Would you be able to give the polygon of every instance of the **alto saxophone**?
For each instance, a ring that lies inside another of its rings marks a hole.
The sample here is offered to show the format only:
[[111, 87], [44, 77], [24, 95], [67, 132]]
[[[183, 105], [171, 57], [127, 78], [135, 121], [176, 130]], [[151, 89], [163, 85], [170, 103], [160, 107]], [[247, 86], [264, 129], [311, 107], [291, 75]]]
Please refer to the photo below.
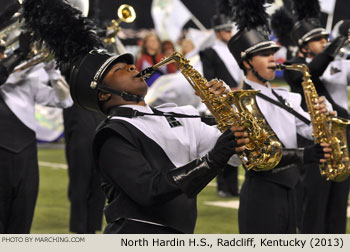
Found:
[[339, 182], [344, 180], [349, 176], [350, 166], [348, 139], [350, 121], [342, 118], [326, 115], [317, 110], [319, 96], [311, 79], [311, 76], [307, 65], [303, 64], [294, 64], [290, 65], [277, 65], [276, 70], [294, 70], [302, 72], [303, 78], [302, 86], [304, 91], [304, 94], [313, 129], [313, 134], [314, 142], [317, 143], [325, 142], [329, 144], [332, 149], [331, 157], [327, 161], [326, 163], [322, 163], [320, 166], [321, 175], [327, 178], [325, 179]]
[[239, 154], [241, 161], [248, 170], [252, 169], [256, 171], [264, 171], [272, 169], [280, 162], [282, 155], [282, 145], [275, 134], [265, 120], [258, 107], [255, 100], [256, 94], [261, 91], [251, 90], [247, 90], [235, 91], [217, 96], [210, 91], [207, 85], [207, 80], [195, 69], [189, 64], [189, 60], [185, 59], [179, 52], [175, 52], [160, 62], [140, 72], [138, 76], [145, 78], [149, 77], [155, 70], [162, 66], [175, 62], [181, 72], [208, 108], [216, 120], [218, 129], [222, 132], [233, 126], [244, 126], [247, 130], [250, 141], [246, 146], [246, 150]]

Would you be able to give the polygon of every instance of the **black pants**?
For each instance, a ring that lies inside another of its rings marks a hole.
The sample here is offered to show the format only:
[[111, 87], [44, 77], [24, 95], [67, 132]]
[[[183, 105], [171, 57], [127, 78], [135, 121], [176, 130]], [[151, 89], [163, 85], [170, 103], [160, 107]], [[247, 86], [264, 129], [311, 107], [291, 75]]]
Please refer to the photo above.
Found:
[[238, 175], [238, 167], [235, 167], [230, 165], [226, 165], [222, 172], [217, 175], [217, 190], [220, 191], [231, 194], [232, 195], [237, 195], [239, 194]]
[[[300, 215], [300, 233], [321, 233], [338, 234], [346, 232], [346, 217], [350, 182], [349, 178], [343, 182], [336, 182], [328, 181], [323, 177], [321, 177], [320, 170], [318, 165], [309, 165], [305, 167], [305, 173], [302, 177], [298, 186], [299, 196], [298, 204], [297, 204]], [[298, 136], [298, 146], [307, 146], [313, 144], [313, 142], [302, 137]]]
[[349, 178], [343, 182], [336, 182], [328, 181], [320, 175], [320, 171], [318, 165], [307, 166], [306, 175], [301, 184], [303, 190], [302, 199], [302, 211], [300, 233], [316, 233], [337, 234], [346, 233], [346, 224], [347, 218], [346, 218], [349, 188]]
[[71, 204], [70, 211], [70, 231], [77, 233], [93, 233], [98, 230], [101, 230], [103, 213], [103, 209], [105, 202], [105, 198], [100, 185], [100, 178], [97, 173], [93, 159], [92, 152], [92, 141], [96, 128], [103, 118], [96, 113], [83, 110], [75, 105], [72, 107], [64, 110], [65, 139], [66, 145], [66, 156], [68, 165], [69, 181], [68, 195]]
[[239, 218], [239, 231], [243, 234], [250, 234], [254, 233], [259, 234], [267, 234], [272, 233], [276, 234], [291, 233], [296, 233], [295, 202], [295, 190], [262, 179], [258, 177], [253, 177], [247, 176], [242, 186], [240, 195]]
[[30, 232], [38, 191], [39, 179], [39, 175], [37, 155], [37, 149], [36, 142], [35, 141], [21, 152], [17, 154], [0, 148], [0, 233], [11, 234], [22, 234]]

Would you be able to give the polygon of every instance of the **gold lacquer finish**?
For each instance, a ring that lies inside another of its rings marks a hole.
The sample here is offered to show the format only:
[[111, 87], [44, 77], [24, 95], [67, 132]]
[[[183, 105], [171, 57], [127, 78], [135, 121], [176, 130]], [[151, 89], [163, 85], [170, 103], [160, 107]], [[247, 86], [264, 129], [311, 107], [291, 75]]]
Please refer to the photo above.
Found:
[[214, 95], [209, 89], [207, 85], [207, 80], [196, 70], [189, 64], [189, 61], [177, 52], [174, 53], [155, 65], [140, 72], [139, 77], [147, 77], [155, 70], [164, 65], [174, 62], [176, 62], [181, 72], [200, 97], [215, 118], [218, 124], [218, 128], [223, 132], [232, 126], [244, 126], [248, 132], [250, 141], [245, 151], [239, 155], [241, 160], [247, 169], [252, 169], [256, 171], [264, 171], [272, 169], [280, 162], [282, 155], [282, 145], [270, 127], [265, 120], [256, 103], [256, 94], [261, 91], [251, 90], [247, 90], [233, 91], [227, 94], [223, 94], [219, 96]]
[[350, 121], [345, 119], [327, 115], [320, 113], [317, 108], [318, 104], [318, 99], [319, 97], [311, 78], [307, 65], [303, 64], [293, 64], [291, 65], [277, 65], [277, 69], [283, 70], [286, 69], [299, 71], [303, 73], [303, 80], [302, 85], [304, 92], [306, 103], [310, 116], [313, 129], [313, 135], [315, 143], [319, 143], [324, 142], [329, 143], [332, 149], [331, 158], [327, 162], [320, 165], [321, 175], [330, 180], [338, 182], [345, 180], [350, 175], [350, 161], [347, 132], [349, 132]]
[[104, 42], [108, 44], [112, 44], [116, 42], [116, 41], [115, 37], [118, 32], [120, 29], [119, 23], [123, 22], [130, 23], [134, 21], [136, 18], [136, 13], [133, 7], [129, 5], [125, 4], [123, 4], [118, 8], [117, 13], [117, 14], [119, 18], [118, 20], [112, 20], [110, 25], [107, 28], [107, 35], [105, 39], [104, 38]]

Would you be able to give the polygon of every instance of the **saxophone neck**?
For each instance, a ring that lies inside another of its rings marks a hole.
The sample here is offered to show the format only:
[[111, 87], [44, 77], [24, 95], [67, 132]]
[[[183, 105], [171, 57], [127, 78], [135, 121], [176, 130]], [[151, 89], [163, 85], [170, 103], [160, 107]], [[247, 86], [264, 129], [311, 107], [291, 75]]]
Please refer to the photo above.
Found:
[[293, 64], [289, 65], [281, 64], [276, 64], [276, 70], [293, 70], [298, 71], [303, 73], [304, 78], [310, 78], [310, 74], [308, 66], [305, 64]]
[[166, 57], [159, 62], [152, 66], [145, 69], [141, 71], [140, 72], [137, 76], [145, 79], [149, 78], [155, 71], [161, 67], [169, 64], [175, 62], [179, 63], [181, 60], [185, 60], [182, 54], [178, 52], [175, 52], [170, 55], [171, 56]]

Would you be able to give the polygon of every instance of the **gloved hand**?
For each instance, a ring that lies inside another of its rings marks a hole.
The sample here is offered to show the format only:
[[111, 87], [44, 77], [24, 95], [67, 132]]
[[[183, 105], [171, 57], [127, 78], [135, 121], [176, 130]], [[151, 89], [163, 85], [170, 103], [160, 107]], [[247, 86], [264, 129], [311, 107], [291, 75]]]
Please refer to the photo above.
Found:
[[317, 144], [305, 147], [304, 150], [304, 164], [317, 163], [325, 162], [326, 161], [325, 157], [329, 157], [328, 154], [331, 150], [332, 149], [328, 148], [328, 144], [324, 144], [324, 142], [321, 147], [321, 144]]
[[170, 180], [177, 184], [178, 187], [191, 198], [198, 194], [218, 173], [222, 169], [223, 169], [232, 155], [245, 149], [244, 144], [248, 143], [247, 132], [244, 132], [242, 127], [233, 127], [227, 130], [220, 136], [212, 150], [202, 158], [193, 160], [189, 163], [181, 167], [178, 167], [169, 171], [168, 174]]
[[245, 148], [245, 144], [249, 142], [248, 136], [247, 132], [243, 131], [243, 128], [239, 127], [235, 127], [232, 132], [229, 128], [219, 137], [214, 147], [208, 154], [208, 158], [210, 163], [210, 167], [214, 169], [220, 169], [224, 167], [227, 163], [231, 156], [235, 154], [244, 150]]
[[333, 39], [331, 43], [325, 48], [323, 52], [328, 55], [332, 57], [334, 57], [338, 54], [340, 49], [343, 47], [345, 42], [346, 42], [347, 38], [347, 36], [343, 36], [341, 35], [334, 39]]
[[339, 27], [339, 34], [343, 36], [346, 36], [347, 38], [349, 31], [350, 33], [350, 20], [348, 19], [344, 20], [342, 20], [342, 24]]

